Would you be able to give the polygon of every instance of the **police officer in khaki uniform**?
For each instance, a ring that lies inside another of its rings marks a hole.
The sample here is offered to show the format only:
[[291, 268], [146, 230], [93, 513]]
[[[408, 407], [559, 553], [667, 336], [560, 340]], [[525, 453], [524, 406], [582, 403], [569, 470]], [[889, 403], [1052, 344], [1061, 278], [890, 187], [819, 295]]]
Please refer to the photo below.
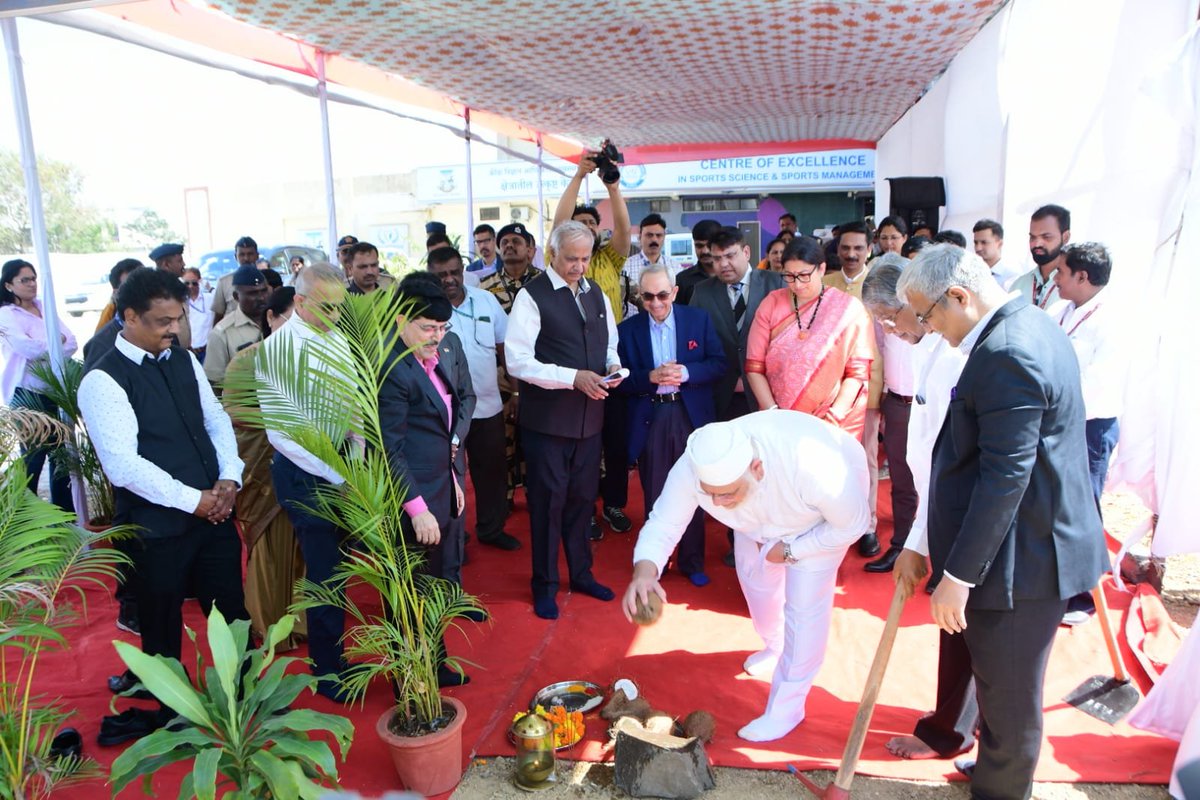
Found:
[[236, 305], [232, 314], [227, 315], [215, 326], [210, 335], [204, 368], [208, 380], [218, 387], [224, 379], [227, 366], [235, 354], [246, 347], [263, 339], [260, 324], [270, 292], [264, 273], [252, 265], [243, 265], [233, 273], [232, 284]]

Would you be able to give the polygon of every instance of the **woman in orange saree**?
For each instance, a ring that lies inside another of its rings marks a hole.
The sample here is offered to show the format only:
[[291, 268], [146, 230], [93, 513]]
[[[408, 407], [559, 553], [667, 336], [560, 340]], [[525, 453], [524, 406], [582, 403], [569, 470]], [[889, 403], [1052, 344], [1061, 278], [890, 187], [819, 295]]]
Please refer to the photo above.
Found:
[[769, 293], [759, 305], [748, 337], [745, 376], [760, 408], [778, 407], [813, 414], [861, 439], [874, 346], [871, 319], [860, 301], [846, 293], [823, 285], [824, 250], [816, 240], [801, 238], [790, 244], [784, 254], [782, 275], [788, 285]]

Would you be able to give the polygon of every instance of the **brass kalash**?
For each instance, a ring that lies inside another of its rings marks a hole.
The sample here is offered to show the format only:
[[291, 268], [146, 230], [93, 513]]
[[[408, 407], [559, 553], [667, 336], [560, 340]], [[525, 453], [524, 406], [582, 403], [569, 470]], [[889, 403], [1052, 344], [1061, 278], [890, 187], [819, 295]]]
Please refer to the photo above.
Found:
[[515, 786], [528, 792], [547, 788], [555, 784], [555, 756], [553, 726], [548, 720], [534, 713], [530, 712], [514, 722], [511, 728], [511, 732], [516, 751], [516, 766], [513, 778]]

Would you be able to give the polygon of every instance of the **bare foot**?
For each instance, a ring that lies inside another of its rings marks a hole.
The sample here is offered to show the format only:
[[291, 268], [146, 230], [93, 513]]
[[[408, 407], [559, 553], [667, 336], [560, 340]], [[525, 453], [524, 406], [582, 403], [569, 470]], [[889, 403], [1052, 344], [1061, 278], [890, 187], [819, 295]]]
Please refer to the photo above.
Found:
[[911, 735], [895, 737], [889, 740], [885, 746], [888, 751], [894, 755], [901, 758], [915, 760], [938, 758], [939, 754], [917, 737]]

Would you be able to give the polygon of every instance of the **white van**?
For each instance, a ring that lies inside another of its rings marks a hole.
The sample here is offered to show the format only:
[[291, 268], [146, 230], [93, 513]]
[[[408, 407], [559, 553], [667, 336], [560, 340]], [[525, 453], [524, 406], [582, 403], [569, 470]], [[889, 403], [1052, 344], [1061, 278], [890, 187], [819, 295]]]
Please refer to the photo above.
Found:
[[696, 263], [694, 246], [691, 233], [684, 233], [668, 234], [665, 238], [665, 252], [678, 267], [683, 268], [692, 267]]

